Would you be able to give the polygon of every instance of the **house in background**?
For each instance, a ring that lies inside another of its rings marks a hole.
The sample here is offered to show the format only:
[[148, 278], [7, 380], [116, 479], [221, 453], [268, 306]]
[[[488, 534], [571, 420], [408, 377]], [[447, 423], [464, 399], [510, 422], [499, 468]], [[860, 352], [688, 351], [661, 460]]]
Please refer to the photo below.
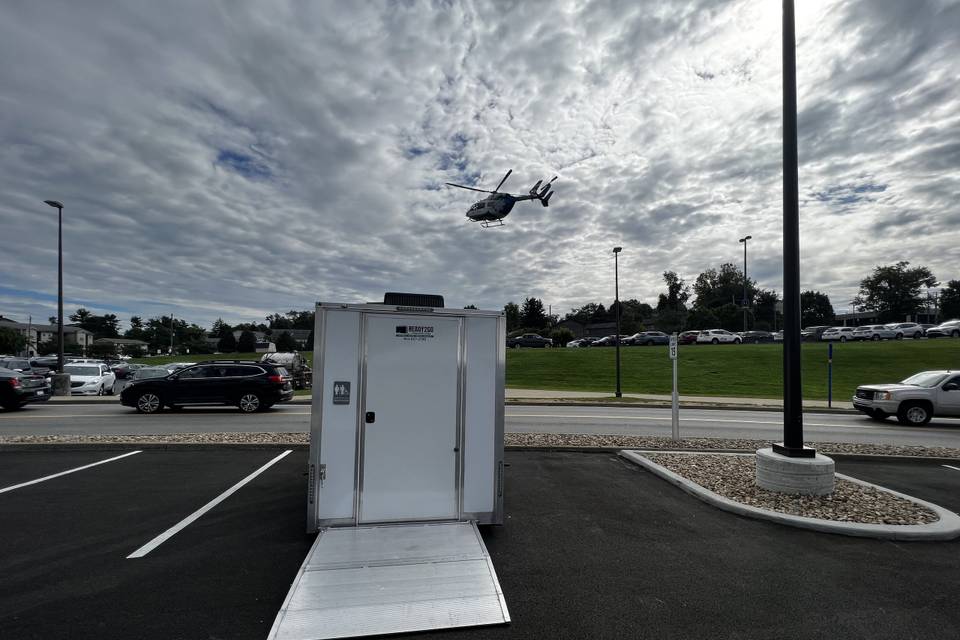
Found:
[[[31, 356], [37, 355], [38, 346], [45, 342], [56, 342], [58, 333], [58, 326], [54, 324], [39, 324], [15, 322], [0, 315], [0, 328], [12, 329], [25, 337], [27, 341], [26, 355]], [[64, 325], [64, 345], [78, 345], [85, 354], [94, 341], [93, 333], [78, 326], [70, 325]]]

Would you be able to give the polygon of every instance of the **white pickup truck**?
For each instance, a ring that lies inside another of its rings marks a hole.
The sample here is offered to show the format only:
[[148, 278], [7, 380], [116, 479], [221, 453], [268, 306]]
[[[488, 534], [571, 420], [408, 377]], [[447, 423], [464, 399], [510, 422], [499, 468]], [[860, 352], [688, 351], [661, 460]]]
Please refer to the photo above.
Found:
[[854, 408], [877, 420], [883, 420], [894, 414], [901, 424], [920, 426], [928, 423], [934, 415], [942, 417], [960, 417], [960, 371], [946, 371], [927, 371], [916, 374], [896, 384], [863, 385], [858, 387], [852, 400]]

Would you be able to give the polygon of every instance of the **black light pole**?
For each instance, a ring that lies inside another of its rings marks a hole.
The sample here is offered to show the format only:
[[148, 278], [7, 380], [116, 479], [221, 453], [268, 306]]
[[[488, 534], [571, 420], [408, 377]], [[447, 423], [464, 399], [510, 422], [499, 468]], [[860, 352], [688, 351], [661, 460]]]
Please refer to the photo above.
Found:
[[57, 372], [62, 374], [64, 365], [64, 343], [63, 320], [63, 280], [62, 273], [63, 269], [62, 250], [62, 214], [63, 204], [58, 201], [52, 200], [43, 201], [50, 206], [58, 209], [58, 353]]
[[744, 278], [743, 309], [743, 313], [744, 333], [748, 330], [747, 306], [748, 302], [748, 288], [747, 265], [747, 241], [751, 239], [752, 235], [748, 235], [738, 241], [744, 245], [744, 268], [743, 272]]
[[783, 193], [784, 201], [783, 224], [784, 338], [783, 342], [784, 356], [784, 436], [782, 444], [772, 444], [774, 452], [790, 457], [815, 457], [815, 449], [803, 447], [803, 434], [801, 371], [800, 314], [798, 165], [797, 138], [796, 58], [794, 6], [793, 0], [784, 0], [782, 45], [783, 57]]
[[620, 310], [618, 284], [618, 254], [622, 251], [622, 247], [614, 247], [613, 251], [615, 258], [615, 280], [616, 332], [615, 342], [616, 354], [616, 386], [615, 397], [622, 398], [621, 383], [620, 339]]

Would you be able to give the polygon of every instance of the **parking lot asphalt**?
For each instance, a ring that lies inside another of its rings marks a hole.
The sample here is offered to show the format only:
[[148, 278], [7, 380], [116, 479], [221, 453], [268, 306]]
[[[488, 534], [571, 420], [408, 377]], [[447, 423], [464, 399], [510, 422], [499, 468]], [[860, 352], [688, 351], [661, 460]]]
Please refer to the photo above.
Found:
[[[956, 638], [960, 617], [955, 601], [960, 569], [960, 543], [894, 543], [811, 532], [744, 518], [714, 509], [660, 479], [608, 453], [507, 452], [505, 525], [483, 531], [514, 622], [507, 626], [418, 634], [425, 638]], [[17, 451], [0, 453], [0, 638], [145, 638], [264, 638], [313, 539], [304, 533], [306, 451], [293, 451], [142, 558], [127, 559], [131, 553], [282, 453], [283, 449], [148, 450], [67, 475], [4, 492], [7, 487], [137, 450]], [[960, 509], [960, 472], [931, 463], [839, 461], [838, 470], [934, 501], [952, 510]]]

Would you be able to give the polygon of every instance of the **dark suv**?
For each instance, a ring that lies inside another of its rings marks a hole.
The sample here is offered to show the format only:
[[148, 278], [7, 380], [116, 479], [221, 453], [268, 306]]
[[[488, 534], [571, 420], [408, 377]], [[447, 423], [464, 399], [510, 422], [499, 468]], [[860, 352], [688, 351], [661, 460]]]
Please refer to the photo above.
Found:
[[163, 378], [137, 380], [122, 390], [120, 398], [123, 405], [134, 407], [141, 413], [156, 413], [166, 406], [175, 410], [187, 405], [233, 405], [248, 413], [265, 410], [277, 403], [289, 401], [293, 396], [291, 377], [283, 367], [263, 362], [229, 360], [201, 362], [178, 370]]

